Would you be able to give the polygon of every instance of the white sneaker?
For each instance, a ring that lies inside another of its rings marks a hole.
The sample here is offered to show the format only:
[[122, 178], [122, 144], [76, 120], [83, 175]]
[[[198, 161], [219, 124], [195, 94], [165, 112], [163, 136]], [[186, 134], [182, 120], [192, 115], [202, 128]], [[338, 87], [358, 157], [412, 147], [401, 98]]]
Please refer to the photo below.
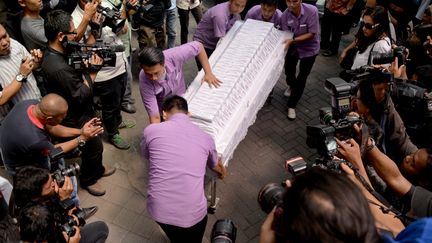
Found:
[[287, 115], [290, 120], [292, 120], [296, 119], [296, 114], [295, 109], [291, 108], [288, 108], [288, 113]]
[[284, 96], [289, 97], [291, 93], [291, 89], [288, 85], [288, 88], [285, 90], [284, 95]]

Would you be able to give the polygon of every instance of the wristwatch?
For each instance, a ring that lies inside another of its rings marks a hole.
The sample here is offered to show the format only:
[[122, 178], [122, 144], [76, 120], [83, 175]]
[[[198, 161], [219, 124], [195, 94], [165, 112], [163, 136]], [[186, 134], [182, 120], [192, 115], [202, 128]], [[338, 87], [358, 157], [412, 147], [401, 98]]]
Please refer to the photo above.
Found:
[[18, 82], [26, 82], [27, 80], [27, 76], [20, 73], [17, 75], [15, 76], [17, 77], [15, 77]]
[[78, 145], [79, 147], [83, 147], [86, 143], [86, 141], [85, 141], [79, 136], [77, 137]]

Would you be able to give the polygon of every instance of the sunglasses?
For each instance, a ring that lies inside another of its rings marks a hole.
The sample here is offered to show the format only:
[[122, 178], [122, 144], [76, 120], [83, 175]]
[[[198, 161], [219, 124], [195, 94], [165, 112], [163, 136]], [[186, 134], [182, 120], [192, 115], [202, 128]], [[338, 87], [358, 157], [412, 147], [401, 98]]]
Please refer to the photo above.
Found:
[[371, 30], [377, 28], [379, 25], [379, 23], [375, 24], [365, 23], [362, 21], [361, 23], [363, 27], [369, 30]]
[[75, 31], [69, 32], [71, 31], [66, 31], [68, 32], [63, 32], [64, 35], [68, 35], [72, 34], [73, 35], [77, 35], [77, 32]]

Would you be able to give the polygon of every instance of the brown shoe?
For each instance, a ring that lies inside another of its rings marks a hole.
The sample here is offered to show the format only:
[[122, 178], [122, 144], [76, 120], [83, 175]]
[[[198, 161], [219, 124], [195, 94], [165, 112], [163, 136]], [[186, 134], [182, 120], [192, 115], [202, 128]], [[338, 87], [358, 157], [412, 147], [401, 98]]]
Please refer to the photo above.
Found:
[[96, 196], [103, 196], [106, 192], [106, 191], [99, 182], [96, 182], [95, 184], [88, 186], [85, 188], [91, 195]]
[[102, 176], [102, 177], [106, 177], [111, 175], [115, 173], [116, 169], [117, 168], [108, 165], [104, 165], [105, 170]]

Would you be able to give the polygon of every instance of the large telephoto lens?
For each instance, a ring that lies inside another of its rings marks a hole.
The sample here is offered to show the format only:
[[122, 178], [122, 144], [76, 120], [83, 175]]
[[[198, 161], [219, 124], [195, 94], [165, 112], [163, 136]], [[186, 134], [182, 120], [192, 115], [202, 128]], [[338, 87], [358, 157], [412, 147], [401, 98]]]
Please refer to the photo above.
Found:
[[281, 204], [284, 192], [287, 190], [279, 184], [275, 183], [271, 183], [266, 185], [260, 190], [260, 191], [258, 195], [258, 202], [262, 210], [266, 213], [270, 213], [275, 206]]

